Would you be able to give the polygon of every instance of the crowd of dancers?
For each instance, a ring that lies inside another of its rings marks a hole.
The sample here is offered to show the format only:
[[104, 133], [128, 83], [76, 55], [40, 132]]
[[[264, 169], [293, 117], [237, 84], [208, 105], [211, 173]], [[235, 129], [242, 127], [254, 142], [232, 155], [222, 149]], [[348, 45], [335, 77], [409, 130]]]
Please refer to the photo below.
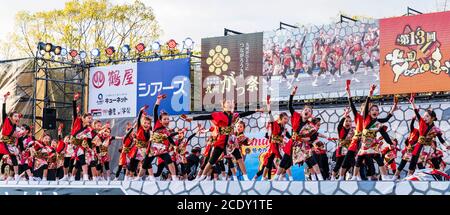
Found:
[[[80, 113], [77, 104], [80, 95], [76, 93], [73, 100], [73, 119], [70, 133], [64, 135], [62, 123], [58, 128], [58, 134], [55, 139], [45, 132], [39, 139], [34, 138], [31, 126], [20, 124], [21, 114], [14, 111], [6, 112], [6, 102], [10, 93], [4, 94], [0, 147], [2, 180], [183, 180], [250, 180], [247, 174], [242, 148], [251, 144], [253, 140], [245, 135], [246, 124], [240, 119], [258, 112], [267, 116], [267, 130], [266, 137], [269, 143], [267, 151], [263, 155], [264, 161], [252, 180], [292, 180], [292, 165], [304, 165], [306, 180], [398, 180], [406, 164], [409, 163], [408, 175], [412, 175], [416, 169], [431, 168], [439, 169], [444, 168], [443, 152], [437, 144], [442, 144], [446, 150], [450, 146], [445, 142], [442, 131], [433, 123], [437, 120], [435, 111], [428, 109], [422, 111], [415, 106], [413, 94], [409, 101], [415, 113], [409, 127], [410, 132], [405, 142], [405, 147], [400, 150], [398, 140], [390, 137], [387, 132], [389, 128], [385, 125], [397, 109], [398, 99], [394, 99], [393, 105], [386, 117], [380, 118], [379, 107], [370, 101], [376, 86], [372, 84], [369, 94], [359, 111], [355, 106], [350, 93], [350, 80], [346, 88], [349, 103], [337, 127], [337, 137], [328, 136], [319, 132], [323, 120], [313, 115], [312, 106], [306, 106], [300, 110], [294, 110], [293, 98], [298, 88], [293, 86], [288, 105], [289, 112], [280, 112], [275, 118], [272, 114], [270, 96], [266, 99], [266, 107], [252, 111], [234, 112], [234, 101], [224, 100], [222, 104], [223, 110], [191, 118], [185, 115], [179, 116], [188, 123], [199, 121], [193, 131], [183, 128], [169, 128], [170, 118], [166, 112], [157, 110], [166, 95], [159, 95], [153, 109], [153, 116], [147, 115], [148, 105], [141, 108], [135, 122], [128, 122], [122, 136], [111, 136], [111, 124], [94, 120], [90, 113]], [[119, 160], [117, 171], [112, 175], [110, 167], [110, 148], [113, 140], [121, 140]], [[192, 138], [196, 136], [206, 135], [205, 148], [188, 147]], [[331, 167], [327, 153], [326, 141], [336, 142], [334, 156], [335, 164]], [[200, 122], [211, 120], [211, 128], [205, 128]], [[401, 161], [397, 167], [396, 160], [401, 153]], [[291, 131], [286, 127], [290, 120]], [[238, 179], [238, 171], [242, 177]]]
[[[325, 79], [328, 75], [328, 85], [332, 84], [346, 72], [351, 75], [351, 81], [360, 82], [357, 77], [357, 72], [362, 68], [366, 76], [369, 70], [373, 71], [374, 67], [379, 60], [379, 29], [376, 27], [369, 27], [365, 33], [361, 34], [353, 34], [342, 38], [336, 34], [339, 30], [338, 28], [333, 36], [321, 31], [318, 35], [318, 37], [311, 40], [311, 56], [306, 56], [304, 50], [308, 33], [305, 29], [304, 37], [289, 38], [282, 44], [270, 44], [264, 54], [264, 73], [270, 80], [270, 76], [281, 75], [285, 81], [288, 74], [293, 74], [292, 80], [287, 82], [288, 86], [292, 86], [294, 81], [299, 81], [299, 74], [305, 73], [315, 78], [311, 83], [313, 87], [318, 87], [318, 77]], [[371, 73], [377, 81], [379, 78], [377, 72]]]

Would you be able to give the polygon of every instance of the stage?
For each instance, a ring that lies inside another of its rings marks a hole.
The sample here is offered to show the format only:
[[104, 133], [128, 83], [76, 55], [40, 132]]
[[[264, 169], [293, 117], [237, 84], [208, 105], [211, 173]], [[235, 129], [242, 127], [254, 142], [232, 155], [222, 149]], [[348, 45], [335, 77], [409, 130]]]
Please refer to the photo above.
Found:
[[399, 182], [383, 181], [294, 181], [277, 181], [273, 182], [265, 181], [179, 181], [174, 182], [162, 181], [129, 181], [125, 182], [121, 181], [75, 181], [71, 182], [65, 181], [42, 181], [38, 182], [34, 181], [30, 182], [26, 181], [0, 181], [0, 195], [450, 195], [450, 182], [424, 181], [403, 181]]

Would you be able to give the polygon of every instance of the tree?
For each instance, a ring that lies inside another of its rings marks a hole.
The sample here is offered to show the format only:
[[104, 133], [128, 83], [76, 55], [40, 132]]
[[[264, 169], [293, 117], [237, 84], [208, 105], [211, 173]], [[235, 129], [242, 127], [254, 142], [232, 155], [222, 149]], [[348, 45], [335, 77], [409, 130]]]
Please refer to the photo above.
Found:
[[141, 42], [149, 44], [160, 36], [161, 32], [160, 28], [151, 7], [147, 6], [139, 0], [133, 2], [120, 5], [114, 5], [108, 0], [71, 0], [65, 4], [65, 8], [48, 11], [32, 13], [22, 11], [16, 14], [15, 30], [8, 39], [10, 40], [0, 44], [2, 49], [8, 47], [15, 47], [16, 50], [13, 54], [11, 51], [5, 52], [10, 56], [4, 56], [9, 58], [13, 57], [34, 56], [38, 42], [47, 42], [64, 47], [68, 49], [83, 50], [87, 52], [94, 48], [99, 48], [101, 52], [109, 46], [120, 47], [128, 43], [132, 47]]

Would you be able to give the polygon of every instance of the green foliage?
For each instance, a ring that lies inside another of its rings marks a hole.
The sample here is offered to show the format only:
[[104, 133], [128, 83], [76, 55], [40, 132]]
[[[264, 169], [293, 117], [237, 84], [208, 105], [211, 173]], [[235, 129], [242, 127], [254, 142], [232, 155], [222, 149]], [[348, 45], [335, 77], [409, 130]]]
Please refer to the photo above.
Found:
[[22, 11], [16, 14], [15, 30], [8, 39], [1, 44], [1, 49], [13, 47], [19, 51], [13, 53], [9, 51], [6, 58], [29, 56], [34, 56], [36, 50], [36, 46], [39, 41], [48, 42], [70, 49], [89, 51], [94, 48], [99, 48], [101, 52], [109, 46], [120, 47], [128, 43], [132, 47], [141, 42], [149, 44], [160, 36], [161, 32], [160, 28], [151, 7], [147, 6], [139, 0], [121, 5], [114, 5], [108, 0], [71, 0], [65, 4], [64, 8], [55, 10], [32, 13]]

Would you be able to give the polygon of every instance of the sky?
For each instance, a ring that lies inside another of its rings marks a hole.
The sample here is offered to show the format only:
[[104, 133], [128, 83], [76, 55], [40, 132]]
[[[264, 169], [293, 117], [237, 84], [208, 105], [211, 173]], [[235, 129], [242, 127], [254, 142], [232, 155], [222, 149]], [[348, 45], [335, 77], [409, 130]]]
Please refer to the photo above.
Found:
[[[433, 12], [438, 10], [437, 3], [445, 2], [445, 0], [276, 0], [272, 1], [260, 0], [141, 0], [147, 5], [152, 7], [163, 32], [161, 41], [172, 39], [180, 41], [187, 37], [191, 37], [198, 47], [203, 37], [223, 36], [224, 27], [245, 33], [259, 32], [278, 28], [280, 21], [292, 24], [323, 24], [330, 23], [341, 12], [351, 15], [359, 15], [377, 18], [400, 16], [405, 14], [408, 6], [422, 12]], [[0, 0], [0, 41], [8, 41], [8, 33], [13, 31], [15, 14], [22, 10], [34, 12], [63, 8], [66, 0], [15, 0], [13, 5], [9, 0]], [[110, 0], [117, 4], [134, 0]], [[448, 1], [447, 11], [450, 9], [450, 1]]]

